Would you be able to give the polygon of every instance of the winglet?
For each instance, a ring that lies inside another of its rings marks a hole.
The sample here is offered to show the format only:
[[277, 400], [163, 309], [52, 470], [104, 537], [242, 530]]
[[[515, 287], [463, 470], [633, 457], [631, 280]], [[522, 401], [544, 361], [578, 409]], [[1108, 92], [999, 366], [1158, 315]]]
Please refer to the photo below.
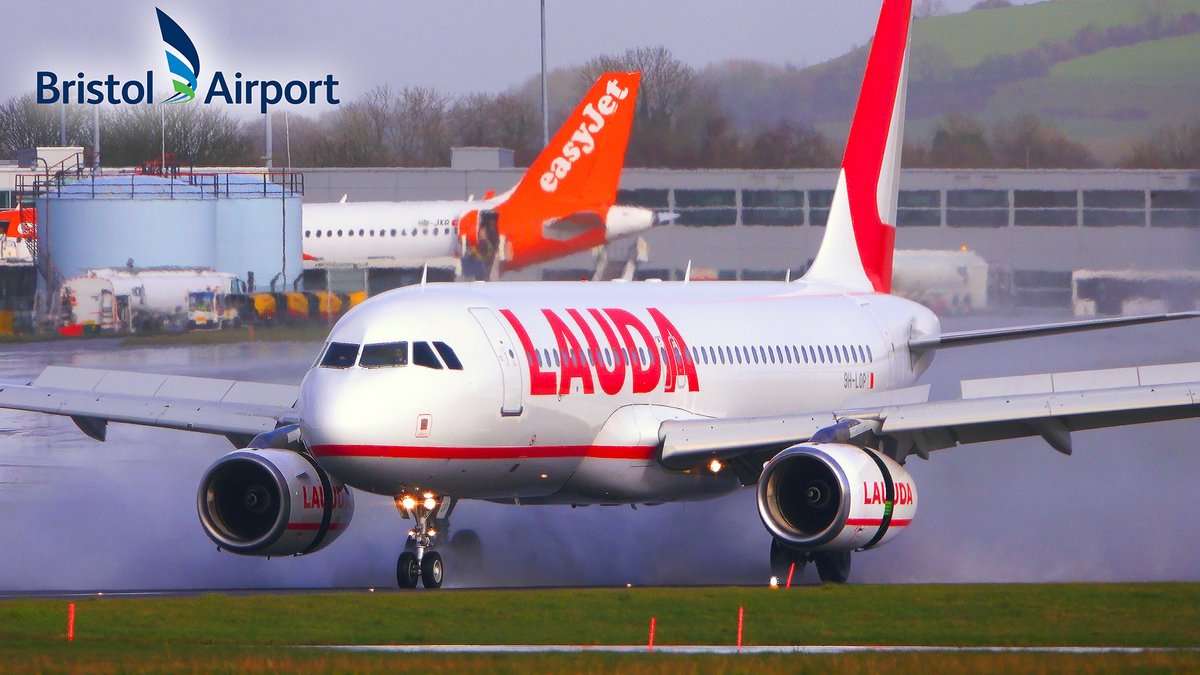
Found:
[[880, 15], [822, 243], [805, 279], [858, 291], [890, 292], [901, 150], [902, 146], [908, 69], [912, 0], [884, 0]]

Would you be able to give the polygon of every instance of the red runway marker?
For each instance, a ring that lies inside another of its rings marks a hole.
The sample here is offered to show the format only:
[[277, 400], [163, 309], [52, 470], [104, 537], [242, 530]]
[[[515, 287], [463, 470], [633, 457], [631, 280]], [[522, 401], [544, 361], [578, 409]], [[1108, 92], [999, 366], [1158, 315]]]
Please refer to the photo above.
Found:
[[792, 582], [793, 576], [795, 569], [795, 563], [793, 562], [790, 566], [786, 582], [785, 588], [790, 589]]
[[67, 638], [68, 642], [72, 642], [74, 638], [75, 610], [75, 604], [70, 602], [68, 610], [68, 629]]
[[650, 620], [649, 629], [648, 652], [653, 653], [655, 631], [655, 627], [656, 621], [655, 617], [651, 617]]
[[737, 636], [737, 644], [738, 652], [741, 653], [743, 640], [744, 612], [744, 606], [739, 606]]

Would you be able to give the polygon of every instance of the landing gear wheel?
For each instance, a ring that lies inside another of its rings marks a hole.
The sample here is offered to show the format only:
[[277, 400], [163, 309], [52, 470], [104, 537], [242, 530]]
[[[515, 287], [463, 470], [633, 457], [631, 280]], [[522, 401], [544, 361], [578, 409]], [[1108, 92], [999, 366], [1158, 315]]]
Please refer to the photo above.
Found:
[[847, 582], [850, 574], [851, 566], [851, 552], [823, 552], [814, 554], [818, 574], [822, 582], [827, 583], [843, 584]]
[[[802, 575], [808, 560], [808, 554], [790, 548], [780, 543], [777, 539], [773, 539], [771, 544], [770, 555], [771, 575], [776, 577], [781, 585], [786, 583], [790, 572], [793, 582], [798, 582]], [[791, 565], [795, 565], [794, 571]]]
[[410, 551], [406, 551], [400, 554], [397, 563], [397, 580], [400, 588], [415, 588], [421, 576], [421, 565], [418, 563], [416, 555]]
[[426, 551], [420, 566], [420, 576], [423, 584], [426, 589], [435, 589], [442, 587], [444, 569], [442, 559], [439, 553], [435, 551]]

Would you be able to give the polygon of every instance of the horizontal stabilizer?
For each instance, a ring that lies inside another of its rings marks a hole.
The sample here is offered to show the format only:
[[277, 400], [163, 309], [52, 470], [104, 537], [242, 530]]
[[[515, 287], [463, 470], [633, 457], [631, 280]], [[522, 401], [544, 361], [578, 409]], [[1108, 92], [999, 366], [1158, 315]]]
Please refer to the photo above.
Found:
[[954, 332], [911, 338], [908, 344], [910, 350], [916, 352], [952, 347], [975, 345], [1017, 339], [1048, 336], [1100, 329], [1194, 318], [1200, 317], [1200, 312], [1181, 312], [1175, 313], [1096, 319], [1070, 322]]

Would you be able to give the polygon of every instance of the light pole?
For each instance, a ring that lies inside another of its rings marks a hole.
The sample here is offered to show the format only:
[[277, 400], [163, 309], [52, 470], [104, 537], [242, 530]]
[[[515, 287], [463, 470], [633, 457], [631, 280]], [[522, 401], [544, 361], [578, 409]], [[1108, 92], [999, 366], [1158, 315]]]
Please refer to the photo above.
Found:
[[541, 91], [543, 134], [543, 147], [549, 146], [548, 96], [547, 98], [546, 45], [546, 17], [545, 13], [546, 5], [546, 0], [540, 0], [541, 36]]

